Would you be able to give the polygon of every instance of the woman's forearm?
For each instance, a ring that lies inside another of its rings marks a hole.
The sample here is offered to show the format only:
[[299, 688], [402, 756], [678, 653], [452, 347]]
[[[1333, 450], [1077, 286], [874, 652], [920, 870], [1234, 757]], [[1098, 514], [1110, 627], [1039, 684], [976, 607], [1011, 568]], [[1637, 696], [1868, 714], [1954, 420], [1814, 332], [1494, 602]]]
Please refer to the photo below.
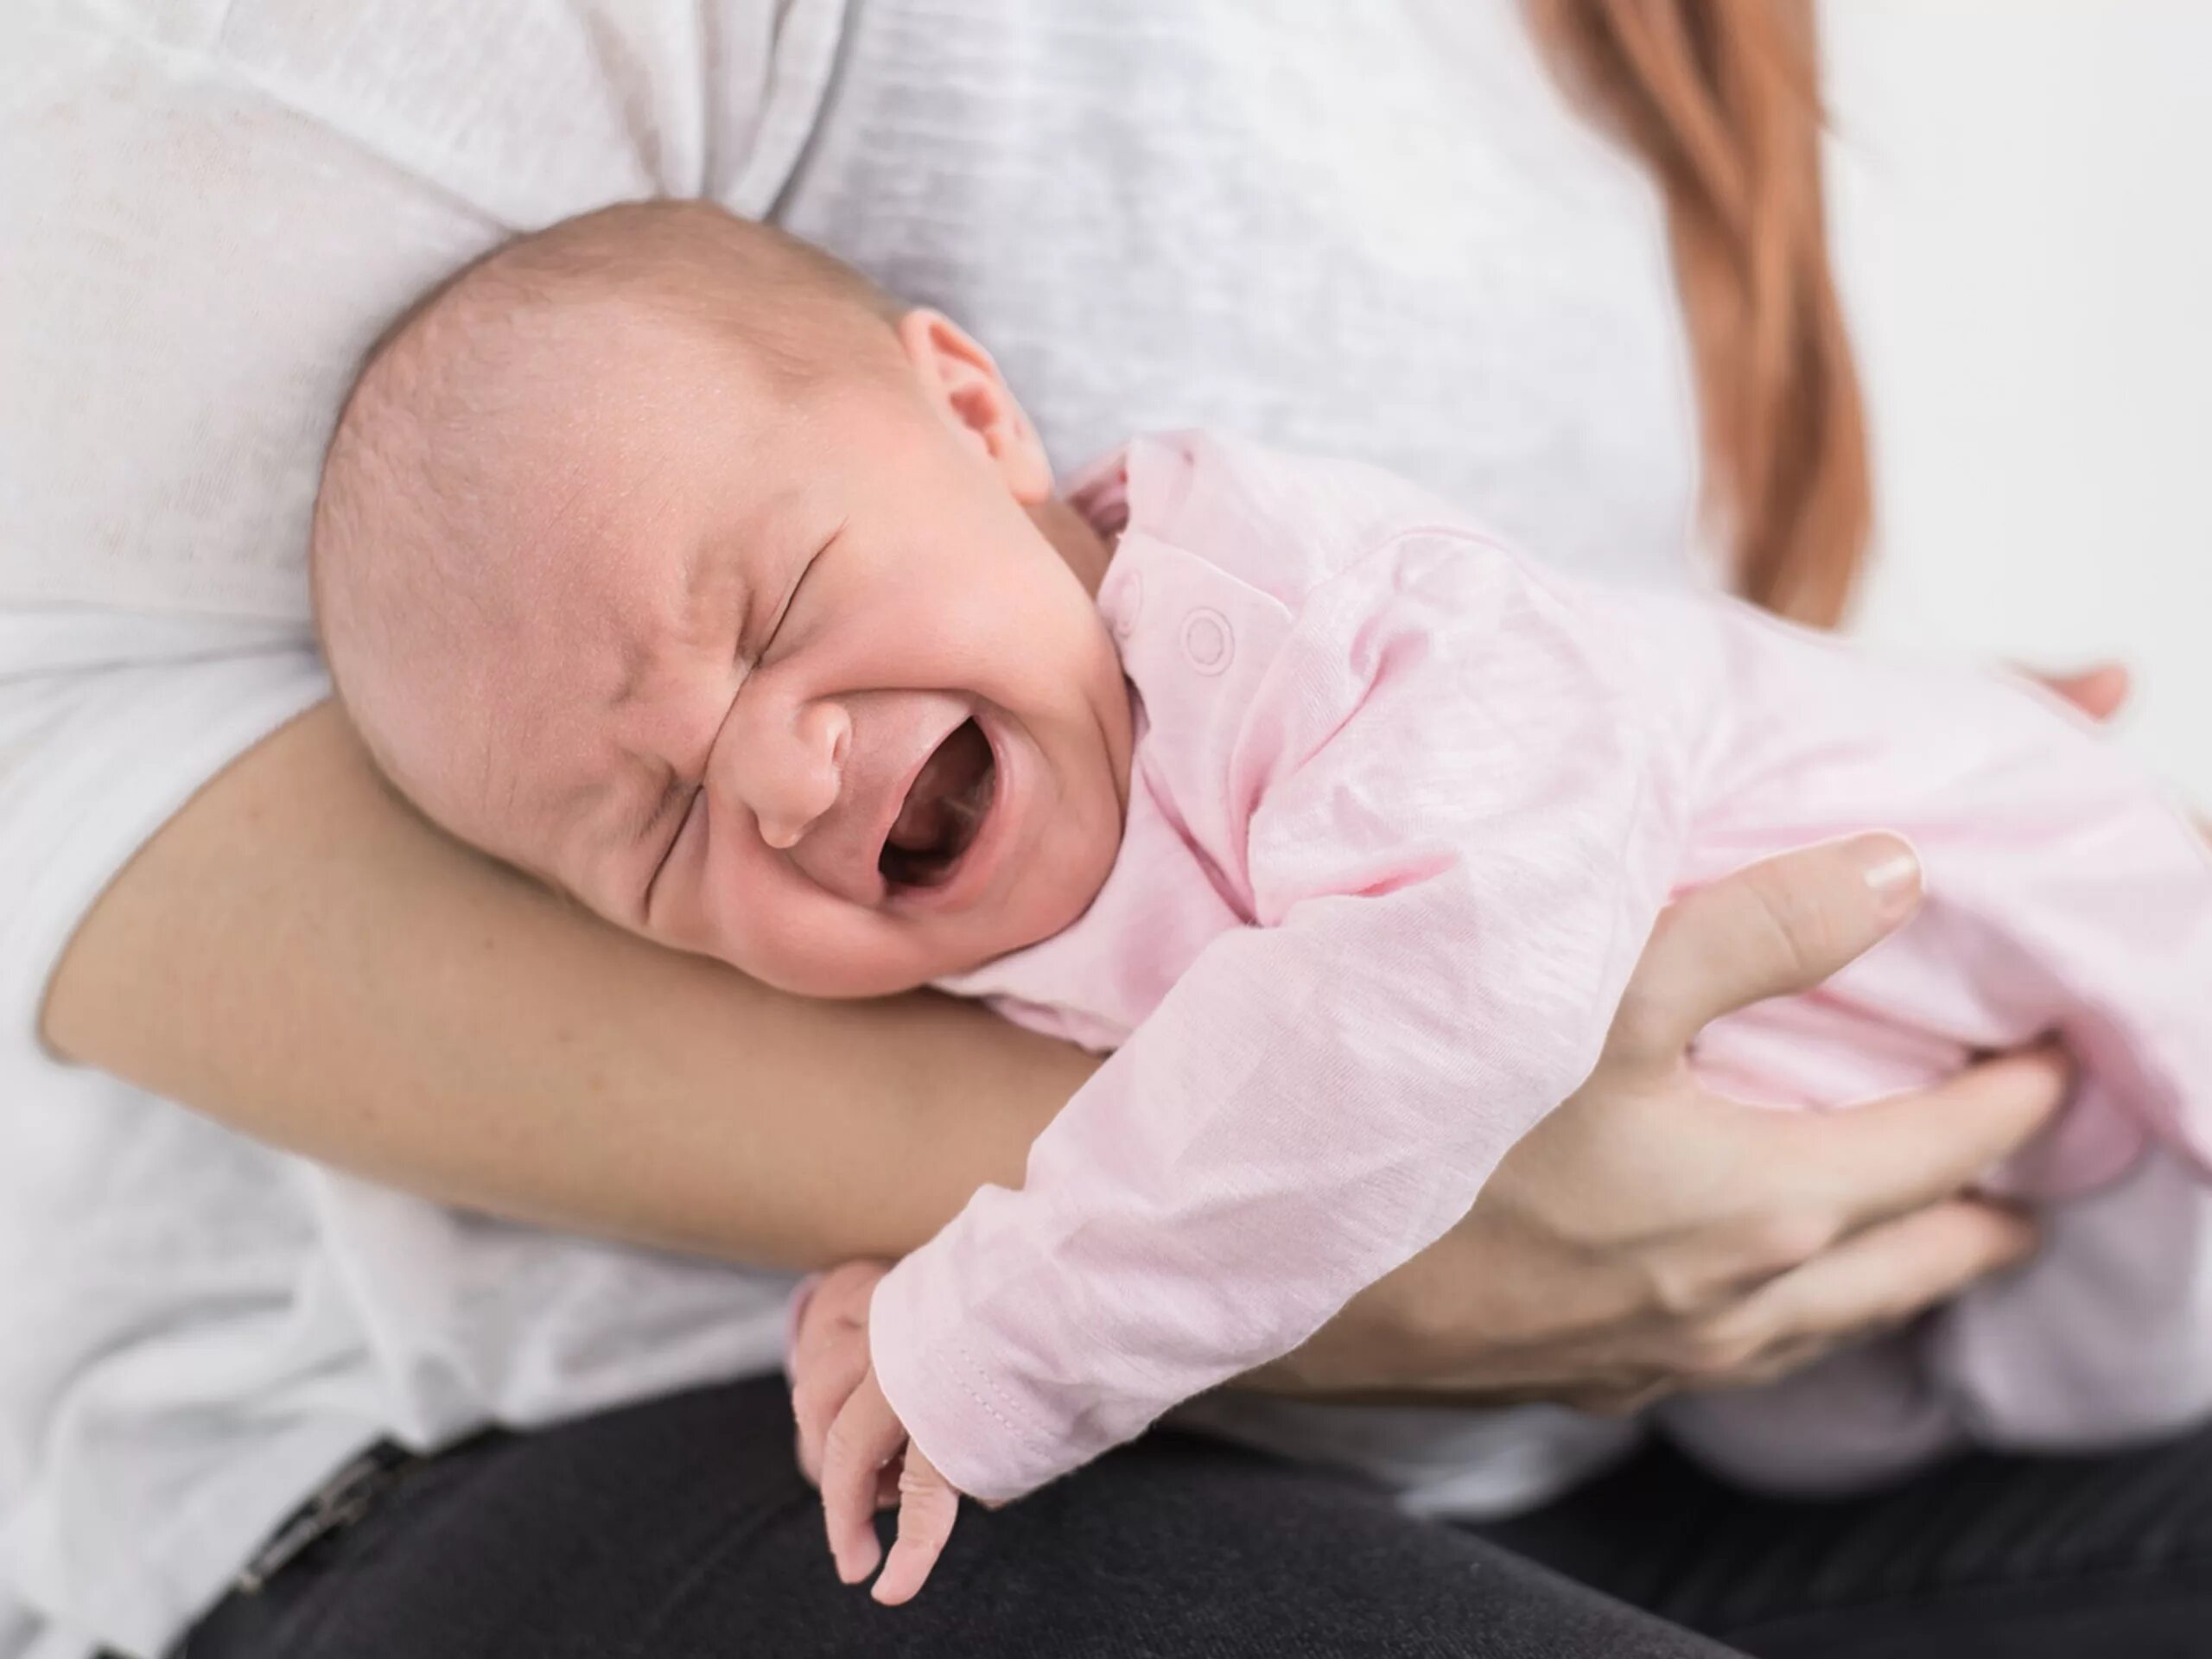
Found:
[[1029, 1141], [1093, 1068], [1090, 1058], [939, 996], [864, 1004], [810, 1003], [765, 989], [721, 966], [632, 939], [432, 830], [384, 787], [340, 712], [325, 704], [267, 740], [208, 785], [128, 866], [81, 925], [50, 988], [43, 1028], [56, 1051], [177, 1100], [252, 1136], [419, 1193], [495, 1214], [766, 1265], [810, 1267], [858, 1255], [898, 1255], [921, 1243], [984, 1180], [1018, 1181]]

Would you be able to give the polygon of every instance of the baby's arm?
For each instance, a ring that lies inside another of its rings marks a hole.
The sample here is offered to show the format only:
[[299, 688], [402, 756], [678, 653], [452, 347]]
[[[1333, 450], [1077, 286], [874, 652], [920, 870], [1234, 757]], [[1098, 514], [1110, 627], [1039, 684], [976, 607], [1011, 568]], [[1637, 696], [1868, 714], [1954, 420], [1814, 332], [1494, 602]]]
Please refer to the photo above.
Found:
[[1022, 1189], [985, 1188], [935, 1241], [894, 1268], [874, 1296], [874, 1369], [891, 1407], [955, 1486], [988, 1499], [1015, 1497], [1138, 1433], [1166, 1408], [1294, 1347], [1358, 1290], [1417, 1253], [1462, 1216], [1500, 1155], [1586, 1074], [1671, 875], [1681, 811], [1662, 746], [1619, 677], [1625, 656], [1595, 620], [1487, 546], [1441, 534], [1402, 539], [1314, 594], [1242, 731], [1228, 788], [1249, 807], [1245, 843], [1256, 924], [1219, 938], [1035, 1145]]

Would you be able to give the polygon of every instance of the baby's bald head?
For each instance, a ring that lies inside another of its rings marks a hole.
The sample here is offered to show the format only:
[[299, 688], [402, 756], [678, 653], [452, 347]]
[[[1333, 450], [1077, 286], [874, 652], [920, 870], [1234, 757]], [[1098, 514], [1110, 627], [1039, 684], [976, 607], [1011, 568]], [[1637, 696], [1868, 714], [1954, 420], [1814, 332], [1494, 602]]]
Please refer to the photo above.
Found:
[[403, 319], [370, 355], [329, 445], [314, 517], [310, 559], [317, 621], [334, 677], [356, 725], [387, 774], [434, 817], [467, 838], [505, 854], [492, 825], [502, 790], [502, 753], [548, 734], [515, 728], [516, 717], [557, 718], [561, 698], [537, 695], [566, 671], [560, 644], [648, 599], [654, 573], [608, 568], [608, 550], [629, 544], [625, 524], [705, 467], [766, 489], [728, 440], [769, 420], [804, 421], [810, 390], [825, 380], [906, 376], [893, 328], [900, 309], [858, 273], [804, 243], [704, 204], [660, 202], [613, 207], [508, 244], [443, 284]]
[[984, 346], [931, 309], [899, 312], [857, 276], [799, 243], [698, 206], [613, 208], [506, 247], [438, 291], [372, 355], [332, 442], [313, 530], [314, 583], [326, 649], [348, 709], [388, 778], [449, 833], [551, 881], [599, 914], [674, 948], [708, 953], [768, 983], [811, 995], [881, 995], [959, 971], [1050, 935], [1090, 904], [1118, 849], [1133, 739], [1129, 700], [1111, 637], [1093, 601], [1107, 543], [1054, 493], [1044, 445]]

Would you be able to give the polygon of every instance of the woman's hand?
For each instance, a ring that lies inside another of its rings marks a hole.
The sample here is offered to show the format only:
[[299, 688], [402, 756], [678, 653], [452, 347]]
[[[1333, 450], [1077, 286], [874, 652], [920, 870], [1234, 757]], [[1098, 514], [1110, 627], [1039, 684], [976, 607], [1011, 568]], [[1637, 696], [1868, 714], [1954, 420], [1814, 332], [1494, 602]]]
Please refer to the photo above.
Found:
[[2133, 694], [2132, 677], [2123, 664], [2106, 662], [2068, 674], [2033, 674], [2033, 677], [2095, 721], [2105, 722], [2115, 718]]
[[1306, 1395], [1492, 1403], [1537, 1399], [1624, 1411], [1673, 1389], [1753, 1382], [1788, 1372], [1827, 1350], [1906, 1319], [2033, 1249], [2033, 1225], [2017, 1211], [1962, 1190], [2040, 1129], [2064, 1097], [2069, 1071], [2056, 1052], [2037, 1050], [1977, 1065], [1941, 1087], [1839, 1114], [1793, 1114], [1748, 1107], [1704, 1090], [1686, 1063], [1691, 1044], [1708, 1021], [1754, 1001], [1814, 988], [1900, 925], [1918, 902], [1918, 870], [1902, 841], [1872, 834], [1768, 861], [1682, 899], [1662, 916], [1624, 999], [1601, 1060], [1583, 1087], [1510, 1154], [1458, 1230], [1358, 1298], [1301, 1350], [1247, 1379], [1252, 1386]]

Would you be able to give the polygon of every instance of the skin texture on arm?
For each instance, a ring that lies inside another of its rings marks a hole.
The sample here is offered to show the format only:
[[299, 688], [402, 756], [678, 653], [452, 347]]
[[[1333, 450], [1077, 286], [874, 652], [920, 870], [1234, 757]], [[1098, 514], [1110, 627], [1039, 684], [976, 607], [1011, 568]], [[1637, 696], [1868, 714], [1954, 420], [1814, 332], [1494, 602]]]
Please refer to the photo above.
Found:
[[762, 1265], [804, 1268], [918, 1246], [985, 1179], [1018, 1182], [1027, 1143], [1094, 1067], [1093, 1060], [950, 1000], [927, 995], [870, 1004], [806, 1001], [764, 988], [724, 966], [633, 939], [437, 832], [391, 795], [335, 706], [322, 705], [271, 737], [211, 783], [128, 866], [82, 925], [51, 986], [43, 1027], [55, 1050], [195, 1108], [251, 1136], [421, 1194], [509, 1217]]

